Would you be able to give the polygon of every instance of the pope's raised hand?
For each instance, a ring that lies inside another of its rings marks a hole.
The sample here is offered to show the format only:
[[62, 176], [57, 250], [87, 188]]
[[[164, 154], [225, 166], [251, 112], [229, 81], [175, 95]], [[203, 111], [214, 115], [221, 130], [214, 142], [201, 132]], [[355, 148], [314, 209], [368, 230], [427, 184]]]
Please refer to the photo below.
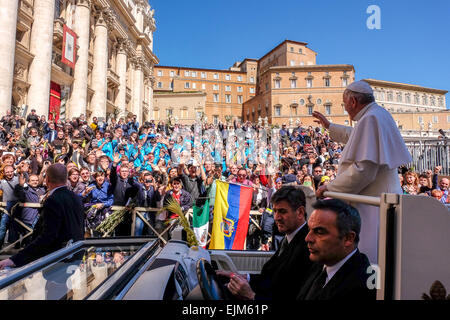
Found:
[[327, 129], [328, 129], [330, 125], [330, 121], [322, 114], [320, 112], [314, 111], [312, 115], [313, 117], [317, 119], [318, 120], [314, 120], [314, 122], [321, 124], [321, 125]]

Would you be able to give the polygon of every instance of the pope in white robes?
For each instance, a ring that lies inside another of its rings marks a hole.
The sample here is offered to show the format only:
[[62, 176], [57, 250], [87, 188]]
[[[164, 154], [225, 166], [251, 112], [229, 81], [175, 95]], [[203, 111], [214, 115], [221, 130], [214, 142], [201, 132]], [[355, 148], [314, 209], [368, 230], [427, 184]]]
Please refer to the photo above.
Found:
[[[365, 105], [359, 101], [357, 97], [373, 97], [373, 91], [369, 84], [363, 81], [358, 81], [349, 85], [344, 95], [344, 104], [352, 120], [357, 121], [355, 128], [329, 123], [322, 114], [315, 112], [314, 116], [325, 126], [329, 129], [331, 140], [346, 144], [341, 157], [336, 178], [327, 185], [318, 190], [318, 197], [326, 191], [356, 194], [369, 196], [380, 197], [382, 193], [402, 193], [397, 168], [402, 165], [412, 162], [412, 158], [390, 113], [373, 101]], [[361, 227], [359, 249], [366, 254], [372, 263], [377, 263], [378, 247], [379, 208], [374, 206], [352, 203], [360, 212], [361, 220]]]

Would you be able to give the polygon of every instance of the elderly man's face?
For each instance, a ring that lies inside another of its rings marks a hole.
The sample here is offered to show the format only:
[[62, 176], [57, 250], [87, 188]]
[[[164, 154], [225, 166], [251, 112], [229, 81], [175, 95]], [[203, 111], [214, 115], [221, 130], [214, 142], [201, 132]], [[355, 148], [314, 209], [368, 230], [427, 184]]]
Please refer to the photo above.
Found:
[[449, 186], [449, 179], [445, 178], [443, 178], [440, 183], [440, 189], [444, 191], [447, 190], [448, 190]]
[[359, 111], [357, 108], [358, 108], [358, 104], [356, 99], [349, 94], [348, 95], [348, 90], [346, 90], [343, 95], [344, 108], [348, 113], [352, 121], [354, 118]]

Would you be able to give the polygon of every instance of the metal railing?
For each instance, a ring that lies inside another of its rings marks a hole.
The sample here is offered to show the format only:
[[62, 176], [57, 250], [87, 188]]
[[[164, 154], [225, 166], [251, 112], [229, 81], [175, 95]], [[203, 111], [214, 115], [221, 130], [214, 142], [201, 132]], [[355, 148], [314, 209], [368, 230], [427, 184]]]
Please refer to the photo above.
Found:
[[422, 173], [428, 170], [433, 170], [437, 166], [442, 166], [441, 175], [450, 175], [450, 147], [447, 140], [420, 140], [418, 141], [406, 141], [405, 143], [408, 149], [412, 156], [413, 162], [409, 165], [414, 166], [414, 171]]
[[[135, 236], [136, 222], [136, 217], [140, 218], [149, 229], [166, 245], [167, 241], [163, 236], [167, 233], [177, 224], [177, 220], [173, 220], [168, 224], [166, 228], [159, 233], [155, 228], [143, 215], [144, 212], [153, 212], [155, 213], [161, 210], [160, 208], [142, 207], [135, 207], [130, 209], [132, 217], [131, 236]], [[25, 239], [33, 235], [34, 230], [30, 227], [23, 223], [20, 219], [14, 218], [14, 221], [24, 228], [27, 232], [25, 234], [21, 234], [17, 240], [5, 247], [0, 249], [0, 253], [6, 252]], [[11, 209], [11, 214], [6, 211], [6, 202], [0, 202], [0, 217], [2, 212], [11, 216], [12, 216], [17, 207], [24, 207], [40, 209], [44, 206], [39, 203], [18, 203]], [[262, 229], [254, 217], [262, 215], [259, 211], [250, 211], [250, 222], [254, 224], [260, 231]], [[121, 206], [111, 206], [112, 211], [125, 209], [127, 207]], [[192, 217], [193, 209], [189, 209], [185, 215], [188, 219]], [[209, 244], [211, 237], [211, 233], [208, 232], [207, 244]], [[111, 236], [110, 232], [105, 234], [101, 237], [106, 238]]]

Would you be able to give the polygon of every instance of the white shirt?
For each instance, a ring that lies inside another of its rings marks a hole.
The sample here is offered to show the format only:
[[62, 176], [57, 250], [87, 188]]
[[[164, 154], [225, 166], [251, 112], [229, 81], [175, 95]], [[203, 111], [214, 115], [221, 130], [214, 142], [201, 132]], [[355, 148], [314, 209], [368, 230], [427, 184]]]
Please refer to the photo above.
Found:
[[327, 278], [325, 282], [325, 283], [324, 287], [345, 263], [348, 260], [352, 257], [357, 250], [357, 248], [354, 250], [343, 259], [334, 265], [332, 266], [326, 266], [325, 268], [327, 272]]
[[[286, 236], [288, 244], [290, 243], [295, 236], [301, 229], [303, 227], [306, 225], [306, 220], [303, 224], [294, 231], [289, 234], [286, 234]], [[250, 274], [246, 274], [247, 281], [250, 282]]]
[[301, 226], [294, 231], [289, 234], [286, 234], [286, 236], [288, 243], [289, 244], [295, 236], [300, 230], [302, 227], [306, 225], [306, 220]]

